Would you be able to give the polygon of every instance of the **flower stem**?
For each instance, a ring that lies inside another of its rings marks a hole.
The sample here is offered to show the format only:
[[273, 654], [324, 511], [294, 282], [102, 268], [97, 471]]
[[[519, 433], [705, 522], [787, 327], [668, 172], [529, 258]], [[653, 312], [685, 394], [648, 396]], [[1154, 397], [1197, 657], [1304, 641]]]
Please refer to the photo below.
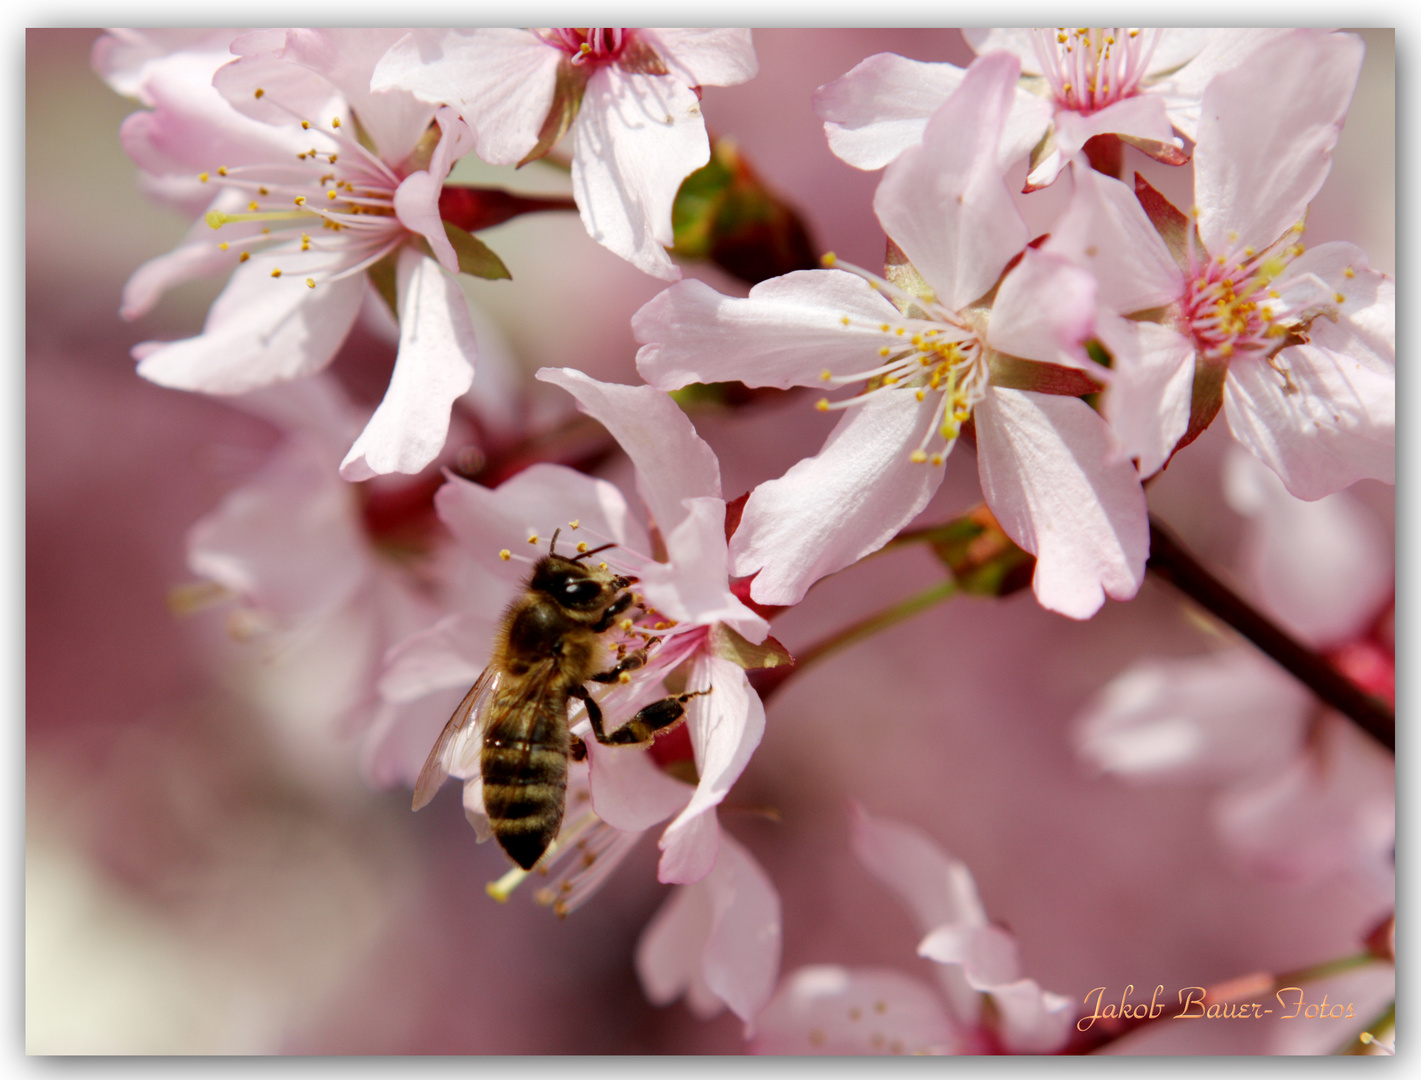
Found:
[[1324, 657], [1303, 645], [1226, 586], [1183, 548], [1171, 532], [1151, 515], [1149, 569], [1184, 593], [1206, 610], [1228, 624], [1305, 685], [1327, 705], [1346, 716], [1389, 751], [1395, 753], [1395, 714], [1376, 698], [1365, 693], [1333, 667]]
[[[789, 674], [797, 674], [826, 657], [909, 618], [957, 594], [959, 586], [955, 580], [947, 579], [889, 607], [851, 624], [797, 654], [795, 665]], [[782, 680], [770, 689], [777, 689]], [[761, 691], [762, 699], [767, 692]]]

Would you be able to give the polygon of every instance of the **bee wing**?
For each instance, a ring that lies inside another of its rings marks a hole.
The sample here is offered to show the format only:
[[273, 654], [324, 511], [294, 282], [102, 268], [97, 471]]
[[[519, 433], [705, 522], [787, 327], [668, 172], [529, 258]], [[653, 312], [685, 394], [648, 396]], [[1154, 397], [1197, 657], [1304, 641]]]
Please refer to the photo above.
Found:
[[456, 739], [468, 726], [471, 720], [481, 726], [485, 721], [488, 703], [492, 700], [500, 681], [500, 673], [494, 666], [486, 668], [455, 710], [443, 729], [429, 754], [416, 782], [412, 809], [417, 811], [430, 802], [449, 774], [450, 758]]

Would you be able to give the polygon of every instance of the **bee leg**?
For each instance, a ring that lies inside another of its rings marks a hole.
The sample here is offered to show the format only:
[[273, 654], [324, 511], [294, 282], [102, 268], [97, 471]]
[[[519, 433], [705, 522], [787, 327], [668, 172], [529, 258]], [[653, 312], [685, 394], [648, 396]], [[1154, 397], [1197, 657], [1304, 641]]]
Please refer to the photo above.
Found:
[[594, 633], [602, 633], [609, 629], [616, 617], [632, 606], [634, 599], [632, 593], [623, 593], [606, 609], [597, 623], [591, 628]]
[[609, 734], [604, 734], [601, 723], [600, 712], [593, 726], [598, 741], [607, 745], [642, 745], [650, 743], [658, 732], [673, 725], [683, 717], [685, 703], [692, 698], [710, 693], [710, 689], [672, 696], [647, 705], [620, 727]]
[[570, 749], [570, 759], [575, 762], [580, 762], [585, 760], [587, 756], [587, 752], [586, 745], [581, 738], [575, 736], [571, 736]]
[[612, 669], [591, 676], [592, 681], [603, 683], [613, 683], [619, 681], [624, 673], [638, 668], [644, 665], [647, 659], [646, 650], [637, 650], [619, 661]]
[[[575, 684], [569, 691], [570, 695], [582, 701], [597, 738], [599, 742], [606, 742], [603, 732], [603, 719], [601, 710], [597, 702], [593, 700], [585, 687], [580, 684]], [[586, 754], [586, 748], [584, 744], [581, 751]]]

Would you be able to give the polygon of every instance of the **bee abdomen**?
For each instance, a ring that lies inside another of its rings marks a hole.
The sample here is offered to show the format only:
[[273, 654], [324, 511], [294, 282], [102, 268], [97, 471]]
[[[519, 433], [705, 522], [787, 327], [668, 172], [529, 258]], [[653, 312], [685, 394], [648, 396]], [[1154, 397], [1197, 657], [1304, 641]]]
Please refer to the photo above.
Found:
[[523, 739], [490, 737], [485, 739], [481, 755], [484, 801], [491, 827], [500, 844], [514, 861], [525, 870], [531, 869], [556, 837], [563, 815], [568, 770], [566, 746]]

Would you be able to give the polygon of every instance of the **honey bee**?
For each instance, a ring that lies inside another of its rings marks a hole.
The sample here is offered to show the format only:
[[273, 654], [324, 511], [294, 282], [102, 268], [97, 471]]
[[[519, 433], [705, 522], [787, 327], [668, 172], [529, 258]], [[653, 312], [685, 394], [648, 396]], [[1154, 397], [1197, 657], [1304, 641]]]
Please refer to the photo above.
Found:
[[613, 574], [605, 565], [589, 566], [583, 561], [611, 544], [567, 558], [555, 553], [558, 532], [554, 532], [548, 554], [537, 561], [521, 595], [504, 611], [494, 642], [491, 661], [450, 718], [426, 760], [415, 786], [413, 810], [426, 806], [447, 776], [454, 740], [472, 722], [483, 737], [479, 758], [485, 810], [494, 836], [517, 865], [530, 871], [558, 835], [564, 811], [569, 756], [575, 751], [567, 715], [573, 698], [582, 702], [598, 742], [614, 746], [645, 744], [684, 715], [684, 705], [695, 693], [669, 697], [646, 706], [616, 730], [604, 732], [602, 712], [585, 683], [615, 683], [648, 660], [646, 648], [629, 651], [607, 670], [602, 637], [636, 601], [628, 588], [638, 580]]

